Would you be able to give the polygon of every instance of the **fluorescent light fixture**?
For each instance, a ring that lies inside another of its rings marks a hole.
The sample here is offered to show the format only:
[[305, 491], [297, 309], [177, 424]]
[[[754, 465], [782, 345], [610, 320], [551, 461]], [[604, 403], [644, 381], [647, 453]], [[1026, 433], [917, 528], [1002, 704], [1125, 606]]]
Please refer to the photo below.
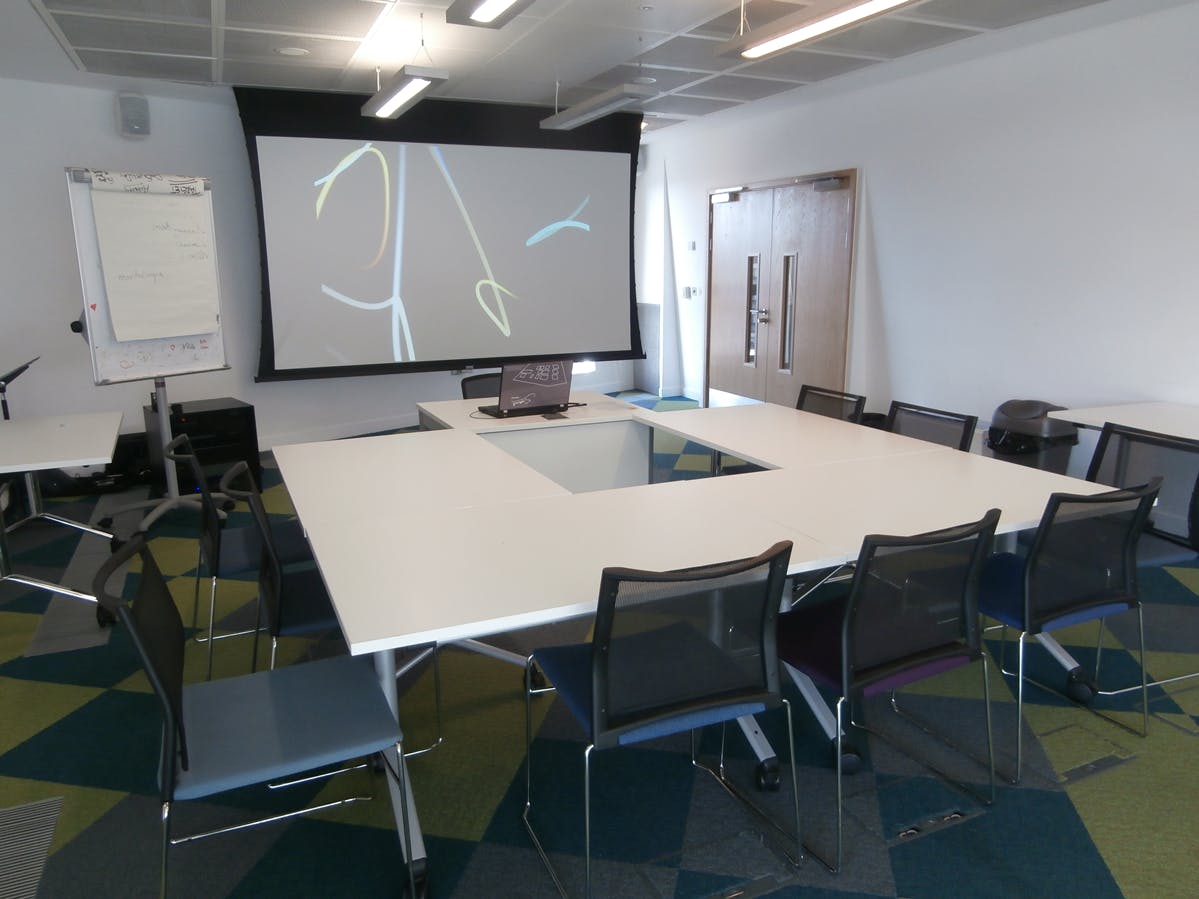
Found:
[[416, 103], [422, 93], [435, 84], [448, 80], [450, 74], [444, 70], [415, 66], [405, 65], [362, 106], [362, 115], [394, 119]]
[[456, 0], [446, 9], [445, 18], [446, 23], [499, 29], [530, 6], [535, 0]]
[[544, 119], [540, 123], [541, 129], [558, 130], [569, 130], [609, 114], [637, 102], [656, 95], [658, 91], [651, 87], [634, 84], [623, 84], [603, 92]]
[[738, 55], [747, 59], [758, 59], [816, 39], [882, 14], [910, 4], [916, 0], [854, 0], [854, 2], [826, 4], [815, 10], [810, 9], [783, 17], [757, 30], [738, 36], [720, 47], [719, 55]]

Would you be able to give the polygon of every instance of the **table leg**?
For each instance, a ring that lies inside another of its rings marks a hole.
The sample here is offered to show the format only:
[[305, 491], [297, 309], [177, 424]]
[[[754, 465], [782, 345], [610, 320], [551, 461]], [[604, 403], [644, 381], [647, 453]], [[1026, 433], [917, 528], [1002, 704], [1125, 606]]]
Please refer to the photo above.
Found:
[[[395, 820], [397, 833], [400, 837], [402, 855], [404, 847], [402, 838], [403, 830], [402, 809], [407, 808], [407, 817], [409, 825], [412, 857], [404, 861], [410, 866], [418, 885], [427, 877], [427, 855], [411, 789], [411, 780], [405, 767], [403, 789], [390, 770], [386, 772]], [[395, 655], [394, 651], [386, 650], [374, 654], [374, 662], [380, 685], [392, 711], [399, 719]], [[406, 765], [403, 758], [394, 759], [398, 767]]]
[[[3, 525], [2, 512], [8, 496], [7, 483], [0, 488], [2, 498], [0, 502], [0, 582], [10, 582], [31, 588], [44, 590], [72, 598], [86, 601], [95, 602], [95, 597], [88, 594], [42, 580], [13, 573], [11, 565], [11, 560], [6, 536], [7, 530]], [[91, 530], [85, 526], [84, 530]]]

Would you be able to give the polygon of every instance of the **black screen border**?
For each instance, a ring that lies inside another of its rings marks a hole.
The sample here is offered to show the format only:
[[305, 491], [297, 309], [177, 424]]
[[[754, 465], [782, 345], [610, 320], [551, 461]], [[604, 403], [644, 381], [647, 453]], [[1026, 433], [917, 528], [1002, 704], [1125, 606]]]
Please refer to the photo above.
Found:
[[368, 97], [360, 95], [237, 87], [233, 89], [243, 127], [255, 196], [260, 252], [261, 286], [261, 325], [257, 382], [499, 367], [507, 362], [563, 358], [562, 352], [549, 352], [540, 356], [502, 356], [306, 368], [276, 369], [262, 195], [256, 138], [263, 136], [333, 138], [363, 140], [609, 152], [626, 154], [629, 159], [629, 319], [630, 349], [574, 353], [571, 358], [601, 361], [644, 359], [636, 307], [633, 224], [637, 164], [642, 116], [638, 113], [615, 113], [570, 131], [542, 130], [539, 122], [553, 111], [542, 107], [426, 98], [395, 121], [362, 116], [361, 107]]

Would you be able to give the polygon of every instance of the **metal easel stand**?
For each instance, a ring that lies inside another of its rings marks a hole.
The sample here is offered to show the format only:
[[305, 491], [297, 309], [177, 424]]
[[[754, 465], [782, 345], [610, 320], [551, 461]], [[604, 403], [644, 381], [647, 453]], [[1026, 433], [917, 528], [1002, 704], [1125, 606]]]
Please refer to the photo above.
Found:
[[[156, 408], [159, 424], [159, 432], [163, 441], [164, 475], [166, 495], [157, 499], [145, 500], [116, 509], [104, 522], [109, 523], [117, 516], [144, 509], [151, 510], [140, 521], [136, 529], [136, 533], [143, 533], [168, 512], [178, 508], [198, 508], [200, 498], [198, 494], [180, 496], [176, 468], [165, 456], [165, 448], [173, 438], [170, 426], [169, 404], [165, 376], [156, 376], [154, 381]], [[224, 499], [223, 495], [214, 494], [214, 499]]]

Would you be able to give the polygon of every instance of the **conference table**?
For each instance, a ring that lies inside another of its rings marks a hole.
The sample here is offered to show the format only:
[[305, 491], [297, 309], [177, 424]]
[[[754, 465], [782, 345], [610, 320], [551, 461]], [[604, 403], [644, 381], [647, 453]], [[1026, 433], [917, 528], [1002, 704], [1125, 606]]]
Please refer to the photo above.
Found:
[[0, 527], [0, 582], [11, 582], [79, 599], [94, 601], [93, 596], [60, 585], [12, 572], [6, 532], [34, 519], [42, 519], [109, 539], [112, 535], [83, 523], [48, 513], [44, 509], [36, 472], [43, 470], [107, 464], [112, 459], [122, 419], [121, 412], [97, 412], [0, 421], [0, 478], [7, 474], [24, 474], [29, 508], [29, 515], [9, 528]]
[[[649, 411], [600, 394], [577, 392], [571, 399], [584, 404], [559, 415], [501, 419], [478, 416], [474, 400], [419, 403], [418, 412], [428, 431], [275, 447], [275, 457], [331, 597], [351, 654], [373, 654], [379, 681], [397, 713], [394, 649], [464, 640], [595, 613], [601, 569], [608, 565], [665, 570], [753, 556], [780, 540], [792, 540], [791, 575], [832, 568], [855, 559], [866, 533], [917, 533], [978, 519], [991, 507], [1001, 508], [1000, 534], [1036, 526], [1051, 492], [1098, 493], [1107, 487], [771, 404], [661, 412]], [[695, 480], [651, 483], [653, 431], [665, 432], [756, 463], [763, 471]], [[412, 795], [402, 796], [391, 778], [394, 809], [406, 802], [414, 831], [412, 858], [420, 865], [425, 855]]]

